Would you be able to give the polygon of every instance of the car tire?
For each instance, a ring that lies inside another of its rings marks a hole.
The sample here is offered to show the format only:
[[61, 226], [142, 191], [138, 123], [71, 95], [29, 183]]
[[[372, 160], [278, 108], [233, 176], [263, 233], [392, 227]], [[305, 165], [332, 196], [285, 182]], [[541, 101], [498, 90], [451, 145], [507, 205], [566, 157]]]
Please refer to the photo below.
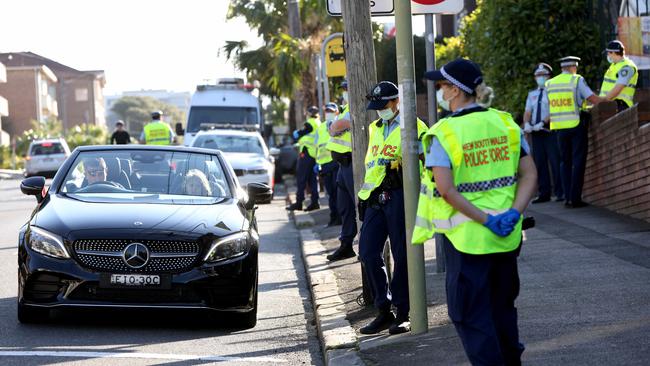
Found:
[[255, 287], [255, 292], [253, 305], [253, 309], [246, 313], [241, 314], [237, 314], [237, 318], [236, 320], [239, 326], [247, 329], [255, 327], [257, 322], [258, 297], [258, 282], [256, 278]]
[[39, 323], [46, 321], [49, 317], [49, 309], [46, 309], [31, 307], [21, 304], [17, 304], [17, 317], [19, 322], [24, 324], [28, 324]]

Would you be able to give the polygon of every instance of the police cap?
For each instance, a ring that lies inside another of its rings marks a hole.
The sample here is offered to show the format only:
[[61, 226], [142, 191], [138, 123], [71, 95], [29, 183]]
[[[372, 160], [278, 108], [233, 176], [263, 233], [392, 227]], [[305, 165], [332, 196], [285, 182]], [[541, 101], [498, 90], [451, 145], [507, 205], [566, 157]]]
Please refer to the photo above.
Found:
[[446, 80], [460, 89], [469, 94], [474, 94], [475, 88], [483, 82], [482, 72], [477, 64], [469, 60], [461, 58], [459, 58], [446, 64], [439, 69], [426, 72], [424, 76], [428, 79], [436, 81], [442, 80]]
[[369, 102], [367, 106], [367, 110], [379, 110], [384, 109], [386, 105], [390, 100], [396, 100], [399, 96], [399, 91], [397, 86], [393, 83], [389, 81], [381, 81], [372, 88], [370, 92], [366, 97]]
[[549, 65], [545, 63], [540, 63], [535, 67], [534, 74], [535, 75], [550, 75], [552, 72], [552, 67]]
[[325, 108], [325, 111], [337, 112], [338, 111], [338, 107], [336, 103], [330, 102], [326, 104], [324, 110]]
[[581, 58], [574, 56], [568, 56], [558, 59], [559, 62], [561, 67], [576, 66], [578, 66], [578, 64], [581, 60]]
[[625, 48], [625, 47], [622, 42], [617, 40], [612, 40], [614, 41], [609, 42], [605, 50], [605, 52], [624, 52]]
[[159, 110], [157, 111], [153, 111], [151, 114], [151, 118], [155, 120], [160, 119], [163, 114], [163, 112]]
[[309, 107], [308, 107], [307, 111], [310, 115], [314, 115], [318, 114], [319, 110], [320, 109], [316, 106], [311, 106]]

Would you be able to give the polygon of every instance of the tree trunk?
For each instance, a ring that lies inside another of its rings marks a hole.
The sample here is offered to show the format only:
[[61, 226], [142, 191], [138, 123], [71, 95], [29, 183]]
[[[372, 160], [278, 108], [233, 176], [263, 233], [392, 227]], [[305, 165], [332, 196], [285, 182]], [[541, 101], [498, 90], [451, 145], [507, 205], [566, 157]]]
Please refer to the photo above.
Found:
[[[301, 38], [302, 36], [300, 13], [299, 4], [298, 0], [289, 0], [287, 4], [288, 8], [288, 15], [289, 35], [294, 38]], [[292, 131], [302, 126], [304, 122], [304, 117], [303, 96], [300, 89], [297, 87], [293, 94], [293, 119], [290, 114], [289, 123], [289, 130]]]
[[368, 145], [368, 124], [377, 118], [375, 111], [367, 111], [365, 97], [370, 89], [377, 83], [377, 76], [370, 9], [368, 1], [350, 0], [342, 0], [342, 8], [344, 27], [344, 46], [345, 50], [350, 110], [352, 120], [353, 160], [355, 191], [357, 193], [363, 183], [365, 172], [364, 160]]

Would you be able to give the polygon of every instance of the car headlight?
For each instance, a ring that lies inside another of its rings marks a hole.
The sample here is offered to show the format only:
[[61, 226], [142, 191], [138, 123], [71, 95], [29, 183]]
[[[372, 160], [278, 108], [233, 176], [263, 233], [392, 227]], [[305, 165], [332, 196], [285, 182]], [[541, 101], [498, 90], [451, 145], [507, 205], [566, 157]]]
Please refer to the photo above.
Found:
[[204, 259], [207, 262], [216, 262], [236, 257], [245, 254], [250, 247], [250, 235], [246, 232], [242, 232], [240, 233], [231, 235], [215, 240], [211, 245], [210, 249]]
[[42, 229], [35, 227], [30, 227], [28, 246], [33, 250], [44, 255], [56, 258], [70, 258], [70, 257], [64, 245], [61, 237]]
[[258, 175], [267, 174], [268, 170], [264, 168], [260, 168], [258, 169], [251, 169], [247, 170], [247, 173], [250, 174]]

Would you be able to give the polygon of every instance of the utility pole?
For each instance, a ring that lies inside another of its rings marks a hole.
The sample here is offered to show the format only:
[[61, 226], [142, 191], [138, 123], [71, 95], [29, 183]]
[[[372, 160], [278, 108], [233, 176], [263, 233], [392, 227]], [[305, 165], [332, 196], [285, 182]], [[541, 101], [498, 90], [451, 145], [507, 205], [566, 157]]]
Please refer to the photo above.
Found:
[[[299, 4], [299, 0], [288, 0], [288, 21], [289, 35], [293, 38], [301, 38], [302, 36], [300, 13]], [[295, 129], [303, 124], [303, 115], [304, 117], [302, 94], [300, 88], [297, 88], [293, 94], [293, 98], [295, 125], [292, 126], [292, 120], [289, 121], [289, 129], [290, 131]]]
[[411, 0], [395, 0], [396, 46], [398, 79], [401, 96], [401, 134], [404, 198], [409, 289], [410, 315], [413, 335], [428, 332], [428, 325], [426, 299], [426, 290], [424, 266], [424, 245], [412, 245], [412, 237], [418, 204], [420, 177], [418, 156], [420, 143], [418, 139], [416, 108], [415, 80], [411, 10]]
[[[377, 83], [377, 76], [370, 9], [369, 1], [349, 0], [341, 0], [344, 28], [344, 42], [348, 87], [349, 103], [351, 119], [353, 175], [356, 194], [359, 190], [364, 181], [365, 169], [365, 156], [368, 146], [368, 124], [377, 118], [376, 114], [366, 110], [366, 96], [371, 87]], [[372, 304], [373, 297], [366, 280], [364, 267], [362, 264], [362, 278], [363, 298], [366, 305]], [[362, 226], [357, 222], [359, 228]]]

